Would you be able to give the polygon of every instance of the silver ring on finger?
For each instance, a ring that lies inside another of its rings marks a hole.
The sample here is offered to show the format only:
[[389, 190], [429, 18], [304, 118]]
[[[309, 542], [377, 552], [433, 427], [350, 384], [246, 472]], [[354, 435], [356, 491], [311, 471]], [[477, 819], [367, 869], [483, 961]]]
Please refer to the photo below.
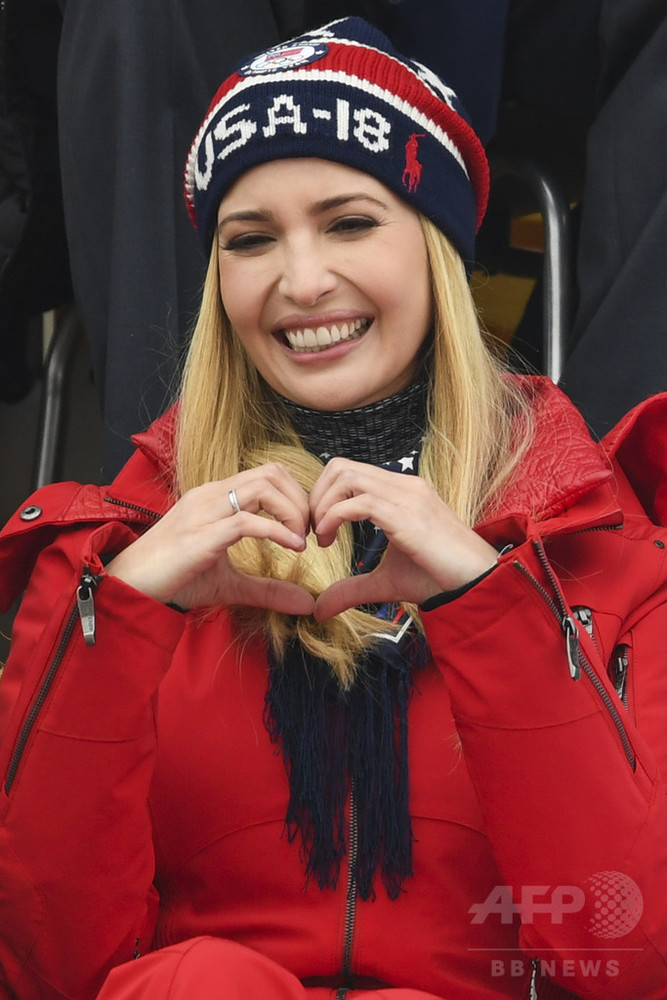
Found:
[[233, 510], [234, 514], [240, 513], [242, 509], [239, 502], [236, 490], [232, 488], [228, 493], [229, 502]]

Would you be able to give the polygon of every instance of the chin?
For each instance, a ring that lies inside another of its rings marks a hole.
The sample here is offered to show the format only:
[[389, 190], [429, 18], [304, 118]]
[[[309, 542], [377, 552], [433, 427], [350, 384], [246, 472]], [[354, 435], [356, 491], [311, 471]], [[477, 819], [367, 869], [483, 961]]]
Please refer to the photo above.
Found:
[[[371, 401], [365, 396], [356, 395], [352, 396], [334, 392], [324, 394], [322, 393], [308, 399], [300, 401], [299, 405], [312, 409], [327, 412], [341, 411], [361, 408]], [[374, 396], [372, 401], [376, 401]]]

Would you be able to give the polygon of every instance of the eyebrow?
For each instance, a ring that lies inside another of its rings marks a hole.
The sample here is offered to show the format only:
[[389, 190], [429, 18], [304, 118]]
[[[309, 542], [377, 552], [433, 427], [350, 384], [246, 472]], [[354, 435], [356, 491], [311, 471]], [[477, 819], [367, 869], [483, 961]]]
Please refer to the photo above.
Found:
[[350, 202], [362, 200], [370, 202], [382, 208], [386, 209], [387, 205], [380, 200], [364, 192], [355, 193], [340, 195], [315, 203], [310, 211], [312, 215], [335, 208], [341, 207]]
[[[308, 209], [308, 214], [312, 216], [337, 208], [356, 201], [365, 201], [370, 202], [381, 208], [386, 209], [387, 205], [383, 202], [366, 193], [359, 193], [343, 194], [316, 202]], [[237, 221], [248, 222], [271, 222], [274, 214], [268, 211], [247, 209], [230, 213], [218, 222], [218, 229], [231, 222]]]

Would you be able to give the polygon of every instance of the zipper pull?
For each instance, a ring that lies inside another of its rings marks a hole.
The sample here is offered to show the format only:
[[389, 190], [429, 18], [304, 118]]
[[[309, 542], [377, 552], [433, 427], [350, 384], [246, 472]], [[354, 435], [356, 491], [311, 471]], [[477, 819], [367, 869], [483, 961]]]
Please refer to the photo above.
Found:
[[528, 1000], [539, 1000], [538, 994], [537, 983], [539, 968], [539, 958], [533, 958], [531, 962], [531, 975], [529, 987], [529, 995]]
[[612, 680], [617, 694], [625, 707], [627, 708], [627, 674], [629, 665], [628, 652], [628, 646], [625, 644], [621, 644], [614, 649], [613, 658], [613, 675]]
[[86, 645], [90, 646], [94, 645], [96, 640], [95, 635], [96, 622], [95, 622], [94, 591], [97, 585], [97, 578], [91, 575], [86, 567], [82, 575], [80, 583], [76, 593], [77, 606], [80, 618], [84, 640]]
[[576, 625], [572, 617], [566, 614], [561, 620], [561, 624], [566, 640], [566, 650], [570, 674], [573, 680], [579, 680], [581, 675], [580, 664], [580, 652], [578, 632]]
[[568, 612], [566, 604], [555, 575], [549, 563], [542, 540], [538, 538], [534, 540], [534, 548], [551, 584], [555, 598], [550, 597], [542, 586], [538, 584], [538, 589], [543, 591], [548, 602], [557, 616], [560, 616], [560, 623], [566, 639], [566, 650], [570, 674], [573, 680], [579, 680], [581, 675], [580, 660], [580, 647], [577, 627], [575, 622]]
[[585, 629], [589, 636], [595, 641], [594, 629], [592, 612], [590, 608], [583, 606], [575, 606], [571, 609], [574, 617]]

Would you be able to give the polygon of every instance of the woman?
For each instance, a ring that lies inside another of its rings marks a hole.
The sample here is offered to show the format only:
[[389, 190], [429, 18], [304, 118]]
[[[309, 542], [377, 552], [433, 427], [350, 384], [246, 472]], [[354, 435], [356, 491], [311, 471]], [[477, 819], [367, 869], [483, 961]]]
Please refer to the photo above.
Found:
[[212, 257], [178, 406], [137, 440], [137, 452], [108, 490], [63, 483], [40, 492], [7, 526], [1, 539], [6, 600], [21, 588], [39, 552], [17, 621], [3, 685], [1, 963], [6, 997], [384, 998], [391, 1000], [582, 996], [662, 998], [667, 967], [665, 795], [660, 646], [667, 617], [660, 448], [666, 401], [659, 397], [631, 416], [603, 450], [591, 441], [577, 413], [549, 382], [501, 373], [479, 334], [465, 277], [487, 189], [484, 156], [451, 91], [424, 68], [404, 60], [365, 22], [349, 18], [250, 59], [221, 87], [195, 140], [186, 171], [186, 198]]

